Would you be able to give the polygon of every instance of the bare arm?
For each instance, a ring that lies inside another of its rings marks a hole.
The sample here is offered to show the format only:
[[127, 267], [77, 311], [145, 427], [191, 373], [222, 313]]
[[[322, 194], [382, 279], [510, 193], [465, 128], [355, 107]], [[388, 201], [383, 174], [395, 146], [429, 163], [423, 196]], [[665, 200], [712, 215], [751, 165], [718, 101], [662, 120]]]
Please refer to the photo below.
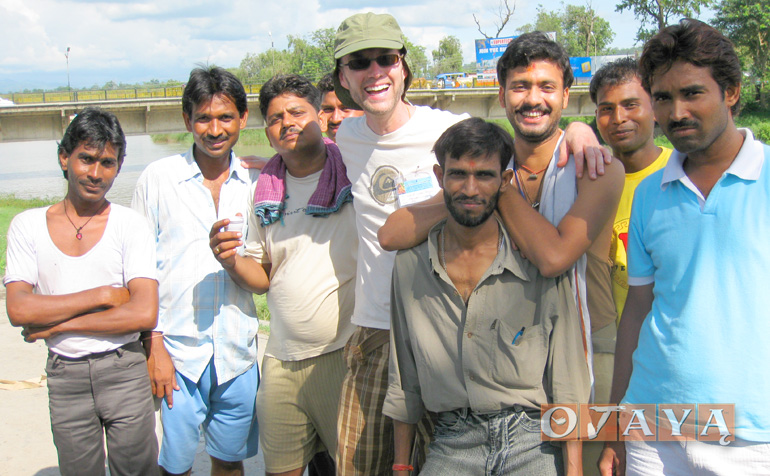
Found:
[[578, 179], [583, 177], [584, 168], [588, 169], [589, 177], [594, 180], [599, 175], [603, 175], [605, 171], [604, 166], [605, 164], [609, 165], [612, 161], [612, 156], [610, 152], [607, 148], [600, 145], [591, 127], [581, 122], [572, 122], [565, 129], [565, 139], [560, 145], [557, 166], [564, 167], [567, 163], [571, 153], [576, 161], [576, 172]]
[[84, 314], [117, 307], [129, 301], [129, 290], [123, 287], [103, 286], [75, 293], [59, 295], [46, 295], [34, 294], [32, 284], [21, 281], [9, 283], [6, 287], [7, 293], [6, 297], [8, 316], [12, 326], [31, 326], [40, 327], [54, 325]]
[[[411, 461], [411, 452], [414, 439], [416, 425], [403, 422], [397, 420], [393, 420], [394, 430], [394, 464], [409, 465]], [[410, 473], [407, 471], [393, 471], [393, 476], [406, 476]]]
[[389, 251], [411, 248], [421, 243], [427, 239], [430, 229], [436, 224], [447, 216], [448, 212], [444, 203], [443, 192], [440, 192], [433, 197], [420, 203], [399, 209], [392, 213], [378, 232], [378, 239], [382, 248]]
[[[612, 385], [610, 401], [617, 403], [621, 401], [627, 390], [633, 368], [632, 361], [632, 354], [636, 349], [641, 328], [644, 321], [651, 308], [653, 300], [653, 289], [654, 283], [641, 286], [630, 286], [627, 299], [618, 329]], [[600, 471], [603, 476], [620, 475], [625, 474], [625, 448], [623, 442], [607, 442], [599, 460]]]
[[143, 342], [147, 359], [148, 371], [151, 383], [151, 388], [152, 392], [156, 397], [161, 398], [165, 396], [169, 408], [173, 408], [173, 390], [181, 390], [176, 381], [175, 368], [166, 348], [164, 342], [163, 333], [152, 331], [143, 334]]
[[229, 224], [230, 219], [224, 219], [214, 223], [210, 232], [210, 247], [215, 257], [233, 280], [242, 288], [253, 293], [262, 294], [269, 289], [269, 275], [271, 265], [259, 263], [256, 259], [239, 255], [236, 250], [242, 243], [242, 233], [236, 232], [220, 231]]
[[545, 277], [554, 277], [560, 275], [572, 266], [589, 248], [615, 215], [624, 183], [624, 171], [622, 165], [615, 160], [605, 169], [605, 175], [595, 180], [585, 177], [578, 180], [578, 196], [568, 212], [556, 227], [529, 205], [514, 187], [505, 187], [498, 202], [498, 209], [505, 225], [517, 246], [528, 259], [533, 262]]
[[562, 447], [564, 461], [565, 473], [566, 476], [582, 476], [582, 441], [575, 440], [573, 441], [565, 441]]
[[158, 304], [158, 284], [156, 280], [147, 278], [134, 278], [127, 284], [129, 296], [128, 302], [102, 311], [83, 314], [61, 322], [49, 327], [25, 326], [25, 340], [33, 342], [37, 339], [47, 338], [63, 332], [90, 335], [118, 335], [149, 330], [154, 328], [157, 324]]

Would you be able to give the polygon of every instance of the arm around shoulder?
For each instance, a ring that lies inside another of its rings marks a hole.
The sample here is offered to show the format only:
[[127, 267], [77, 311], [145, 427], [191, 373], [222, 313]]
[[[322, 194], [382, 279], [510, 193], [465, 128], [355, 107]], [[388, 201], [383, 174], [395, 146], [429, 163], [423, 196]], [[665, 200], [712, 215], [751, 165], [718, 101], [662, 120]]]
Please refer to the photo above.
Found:
[[448, 212], [444, 203], [443, 192], [440, 192], [431, 198], [423, 202], [399, 209], [393, 212], [378, 231], [378, 239], [381, 247], [387, 251], [394, 251], [413, 247], [425, 241], [432, 227], [447, 216]]

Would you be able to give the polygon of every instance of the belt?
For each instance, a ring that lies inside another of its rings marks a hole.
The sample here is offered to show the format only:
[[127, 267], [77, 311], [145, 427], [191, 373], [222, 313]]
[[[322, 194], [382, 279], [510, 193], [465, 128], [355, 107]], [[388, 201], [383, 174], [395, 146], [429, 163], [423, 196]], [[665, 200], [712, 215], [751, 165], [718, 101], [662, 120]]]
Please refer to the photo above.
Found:
[[70, 362], [79, 362], [97, 359], [113, 354], [121, 355], [127, 350], [137, 350], [142, 349], [141, 341], [134, 341], [112, 350], [103, 352], [93, 353], [83, 356], [74, 358], [65, 356], [49, 351], [49, 353], [59, 359]]
[[355, 358], [360, 361], [363, 361], [368, 354], [385, 344], [389, 343], [390, 335], [390, 330], [379, 329], [364, 340], [361, 344], [351, 347], [350, 351]]

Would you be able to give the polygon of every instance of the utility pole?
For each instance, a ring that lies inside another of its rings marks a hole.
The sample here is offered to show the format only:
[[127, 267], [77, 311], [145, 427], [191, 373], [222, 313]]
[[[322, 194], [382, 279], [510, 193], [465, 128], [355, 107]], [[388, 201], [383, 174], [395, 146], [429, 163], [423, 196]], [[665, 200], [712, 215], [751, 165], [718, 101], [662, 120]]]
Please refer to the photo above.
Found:
[[270, 39], [272, 54], [272, 76], [275, 76], [275, 51], [273, 39], [271, 31], [268, 32]]
[[67, 71], [68, 91], [71, 95], [70, 77], [69, 68], [69, 63], [68, 61], [71, 48], [68, 46], [65, 53]]

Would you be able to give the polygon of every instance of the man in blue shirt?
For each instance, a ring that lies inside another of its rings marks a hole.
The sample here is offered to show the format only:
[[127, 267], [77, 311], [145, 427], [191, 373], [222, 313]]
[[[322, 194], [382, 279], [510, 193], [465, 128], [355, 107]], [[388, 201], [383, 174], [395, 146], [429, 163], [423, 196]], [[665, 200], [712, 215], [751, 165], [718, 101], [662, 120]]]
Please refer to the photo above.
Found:
[[246, 93], [237, 78], [220, 67], [194, 69], [183, 93], [183, 116], [187, 129], [193, 134], [194, 144], [187, 153], [165, 158], [149, 165], [138, 180], [132, 207], [147, 217], [156, 240], [160, 300], [158, 326], [149, 338], [148, 363], [154, 394], [165, 399], [161, 414], [164, 431], [159, 460], [165, 474], [189, 474], [193, 464], [202, 425], [206, 438], [206, 447], [212, 461], [212, 475], [243, 474], [242, 460], [255, 455], [259, 446], [254, 402], [259, 378], [256, 362], [258, 321], [251, 293], [242, 289], [227, 275], [209, 249], [209, 232], [214, 222], [242, 213], [250, 188], [259, 172], [245, 170], [231, 151], [248, 119]]
[[739, 108], [742, 75], [738, 58], [730, 42], [715, 29], [690, 18], [662, 30], [646, 44], [640, 63], [643, 87], [651, 94], [656, 121], [676, 148], [666, 167], [645, 179], [636, 190], [628, 235], [629, 293], [618, 331], [611, 401], [626, 404], [735, 404], [735, 442], [675, 441], [632, 441], [607, 443], [599, 463], [603, 473], [654, 474], [764, 474], [770, 466], [770, 424], [764, 412], [770, 387], [766, 366], [770, 353], [766, 340], [770, 327], [770, 314], [765, 297], [769, 284], [770, 251], [762, 238], [770, 233], [770, 218], [766, 210], [770, 199], [770, 149], [754, 139], [750, 131], [737, 129], [733, 119]]

